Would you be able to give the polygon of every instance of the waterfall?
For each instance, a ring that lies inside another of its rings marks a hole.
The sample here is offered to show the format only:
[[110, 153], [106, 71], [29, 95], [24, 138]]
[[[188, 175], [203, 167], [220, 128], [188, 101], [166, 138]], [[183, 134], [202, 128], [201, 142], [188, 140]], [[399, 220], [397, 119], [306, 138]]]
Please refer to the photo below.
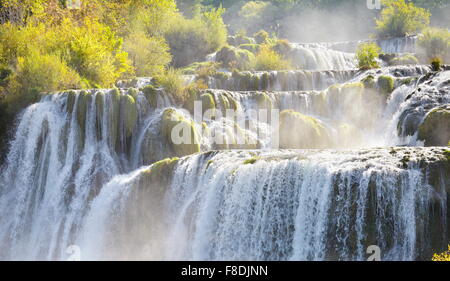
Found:
[[[449, 112], [450, 70], [433, 72], [428, 65], [399, 66], [363, 71], [355, 70], [353, 51], [338, 50], [337, 44], [298, 45], [293, 50], [307, 70], [220, 73], [206, 79], [209, 88], [190, 93], [181, 103], [172, 95], [152, 85], [153, 78], [141, 78], [117, 83], [118, 88], [69, 91], [45, 94], [39, 102], [28, 106], [19, 117], [6, 160], [0, 171], [0, 260], [63, 260], [67, 258], [67, 248], [74, 245], [80, 248], [82, 260], [122, 259], [187, 260], [365, 260], [367, 246], [379, 246], [384, 260], [422, 260], [445, 248], [448, 242], [447, 201], [450, 184], [448, 152], [441, 142], [450, 132], [444, 120], [430, 118], [436, 111]], [[175, 127], [187, 129], [190, 143], [175, 143], [171, 137]], [[413, 44], [407, 39], [387, 42], [385, 48], [407, 49]], [[202, 113], [210, 109], [214, 114], [208, 118], [197, 120], [195, 100], [202, 105]], [[230, 109], [243, 116], [242, 123], [226, 114]], [[254, 115], [259, 109], [269, 114], [267, 119]], [[271, 138], [279, 132], [279, 144]], [[193, 81], [198, 77], [186, 76], [186, 82]]]
[[[379, 245], [384, 260], [410, 260], [430, 257], [430, 244], [438, 248], [447, 237], [447, 192], [449, 179], [445, 177], [446, 164], [441, 155], [443, 149], [396, 148], [353, 151], [303, 151], [259, 152], [257, 162], [245, 165], [245, 160], [255, 157], [255, 152], [220, 152], [197, 155], [179, 160], [169, 175], [171, 182], [167, 186], [163, 202], [156, 206], [164, 213], [165, 224], [152, 233], [155, 237], [150, 237], [144, 226], [135, 226], [124, 233], [124, 227], [110, 221], [139, 221], [145, 224], [156, 219], [149, 213], [154, 207], [151, 203], [133, 200], [146, 194], [151, 201], [150, 191], [158, 189], [154, 182], [143, 181], [135, 187], [134, 192], [129, 190], [129, 184], [120, 187], [116, 184], [124, 180], [122, 176], [111, 181], [93, 202], [84, 231], [89, 234], [94, 228], [96, 235], [103, 234], [108, 245], [119, 245], [122, 239], [127, 239], [134, 249], [133, 241], [145, 241], [130, 259], [245, 260], [365, 260], [367, 245]], [[89, 252], [98, 253], [109, 252], [109, 247], [96, 242], [80, 245]], [[131, 205], [133, 212], [122, 212], [126, 216], [117, 219], [121, 209]], [[152, 248], [152, 242], [155, 238], [160, 242], [157, 248]], [[136, 177], [135, 173], [129, 176], [128, 181]], [[121, 258], [124, 252], [115, 252]]]

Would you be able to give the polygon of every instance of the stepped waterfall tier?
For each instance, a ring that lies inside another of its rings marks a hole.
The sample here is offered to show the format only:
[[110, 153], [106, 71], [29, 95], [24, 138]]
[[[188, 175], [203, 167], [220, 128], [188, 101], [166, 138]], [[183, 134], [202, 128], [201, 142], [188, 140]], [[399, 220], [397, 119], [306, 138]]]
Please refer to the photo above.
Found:
[[[365, 260], [368, 246], [379, 246], [383, 260], [429, 260], [434, 253], [444, 250], [450, 242], [449, 206], [450, 178], [450, 69], [445, 64], [439, 72], [426, 65], [384, 66], [369, 70], [356, 70], [355, 42], [339, 43], [291, 44], [290, 55], [301, 70], [271, 71], [224, 71], [201, 77], [185, 76], [186, 83], [202, 79], [205, 87], [189, 91], [182, 101], [149, 78], [118, 82], [114, 89], [72, 90], [42, 94], [39, 101], [27, 107], [18, 117], [5, 161], [0, 170], [0, 260], [67, 260], [67, 249], [74, 245], [80, 248], [82, 260]], [[415, 52], [416, 37], [378, 42], [386, 52]]]

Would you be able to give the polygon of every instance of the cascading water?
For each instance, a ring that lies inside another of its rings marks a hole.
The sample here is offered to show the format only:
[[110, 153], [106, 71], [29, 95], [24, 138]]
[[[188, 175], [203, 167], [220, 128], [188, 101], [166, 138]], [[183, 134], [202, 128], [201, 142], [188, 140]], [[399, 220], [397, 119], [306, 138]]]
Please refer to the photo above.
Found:
[[[124, 176], [117, 177], [108, 184], [94, 201], [83, 232], [90, 239], [78, 241], [80, 246], [87, 249], [87, 259], [105, 258], [101, 253], [106, 253], [108, 258], [154, 259], [235, 260], [364, 260], [366, 245], [379, 245], [386, 260], [408, 260], [424, 258], [430, 255], [430, 246], [442, 247], [447, 239], [447, 194], [449, 185], [447, 160], [442, 156], [443, 148], [418, 149], [414, 148], [374, 149], [355, 151], [338, 151], [228, 152], [212, 152], [178, 160], [174, 167], [167, 166], [166, 174], [157, 177], [171, 177], [171, 183], [163, 187], [166, 191], [164, 196], [160, 197], [158, 184], [137, 180], [152, 172], [153, 167], [131, 174], [124, 185]], [[149, 193], [157, 198], [163, 198], [162, 202], [152, 205], [134, 199]], [[114, 222], [130, 222], [141, 222], [130, 229]], [[99, 233], [103, 233], [104, 243], [89, 241]], [[165, 215], [162, 225], [153, 224], [160, 212]], [[128, 250], [119, 248], [124, 239], [132, 245]], [[133, 205], [134, 212], [121, 211]], [[149, 224], [157, 228], [152, 231], [146, 230]], [[158, 247], [153, 246], [155, 240], [159, 242]], [[258, 159], [250, 163], [247, 159]]]
[[[41, 101], [28, 107], [21, 116], [0, 176], [0, 259], [65, 259], [67, 246], [79, 245], [83, 259], [295, 260], [364, 260], [366, 247], [377, 244], [382, 250], [383, 259], [400, 260], [429, 259], [432, 253], [443, 249], [448, 242], [447, 201], [450, 182], [448, 154], [444, 148], [373, 148], [402, 145], [423, 145], [440, 139], [422, 140], [420, 135], [429, 116], [438, 109], [445, 110], [448, 103], [449, 71], [434, 73], [426, 66], [400, 66], [362, 72], [353, 69], [353, 58], [346, 53], [316, 46], [297, 46], [301, 52], [312, 52], [315, 65], [310, 69], [329, 69], [323, 71], [250, 72], [227, 74], [207, 80], [210, 88], [195, 94], [204, 109], [214, 109], [214, 119], [196, 120], [193, 100], [187, 99], [181, 109], [171, 96], [151, 86], [152, 79], [146, 78], [118, 83], [119, 89], [62, 92], [44, 96]], [[270, 113], [280, 110], [280, 148], [295, 149], [321, 148], [325, 150], [264, 150], [272, 147], [271, 137], [274, 123], [256, 118], [251, 112], [260, 108]], [[194, 144], [174, 144], [170, 136], [176, 126], [189, 129]], [[245, 116], [243, 125], [225, 115], [230, 108]], [[217, 136], [222, 137], [223, 143], [216, 143]], [[392, 90], [384, 88], [392, 82]]]

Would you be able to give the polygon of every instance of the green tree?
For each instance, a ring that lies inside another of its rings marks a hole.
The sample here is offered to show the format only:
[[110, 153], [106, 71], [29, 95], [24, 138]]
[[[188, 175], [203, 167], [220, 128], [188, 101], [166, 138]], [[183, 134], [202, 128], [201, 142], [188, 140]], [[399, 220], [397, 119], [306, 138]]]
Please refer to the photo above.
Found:
[[383, 3], [384, 7], [379, 18], [376, 21], [376, 28], [378, 37], [382, 38], [391, 37], [400, 37], [418, 33], [429, 25], [431, 14], [425, 9], [417, 7], [411, 2], [406, 3], [405, 0], [385, 0]]
[[378, 57], [381, 50], [379, 46], [377, 44], [373, 43], [364, 43], [359, 45], [356, 52], [356, 56], [358, 61], [358, 67], [363, 70], [365, 70], [379, 67], [377, 60]]
[[433, 28], [427, 28], [419, 37], [419, 46], [421, 47], [421, 51], [429, 61], [434, 58], [438, 58], [443, 61], [447, 62], [450, 61], [450, 31], [445, 29]]

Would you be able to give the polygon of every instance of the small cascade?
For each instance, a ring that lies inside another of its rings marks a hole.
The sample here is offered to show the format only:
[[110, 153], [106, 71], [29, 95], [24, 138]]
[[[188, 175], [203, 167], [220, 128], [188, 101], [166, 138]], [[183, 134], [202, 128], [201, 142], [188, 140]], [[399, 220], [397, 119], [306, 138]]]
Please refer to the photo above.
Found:
[[342, 83], [351, 79], [356, 75], [357, 70], [350, 70], [336, 71], [332, 70], [326, 71], [310, 71], [297, 70], [293, 71], [281, 71], [259, 72], [250, 72], [224, 73], [220, 76], [212, 77], [208, 80], [208, 86], [212, 89], [222, 89], [234, 91], [298, 91], [323, 90], [334, 84]]
[[361, 40], [340, 42], [322, 43], [303, 43], [297, 44], [306, 48], [326, 48], [342, 52], [350, 53], [354, 53], [359, 45], [363, 43], [374, 42], [381, 48], [383, 52], [388, 53], [416, 53], [417, 49], [418, 36], [409, 36], [407, 37], [393, 38], [388, 39], [368, 40]]
[[306, 47], [300, 44], [292, 44], [292, 49], [289, 55], [295, 65], [299, 68], [309, 70], [347, 70], [356, 68], [356, 59], [354, 53], [349, 53], [333, 50], [322, 46], [318, 46], [312, 47], [310, 46]]

